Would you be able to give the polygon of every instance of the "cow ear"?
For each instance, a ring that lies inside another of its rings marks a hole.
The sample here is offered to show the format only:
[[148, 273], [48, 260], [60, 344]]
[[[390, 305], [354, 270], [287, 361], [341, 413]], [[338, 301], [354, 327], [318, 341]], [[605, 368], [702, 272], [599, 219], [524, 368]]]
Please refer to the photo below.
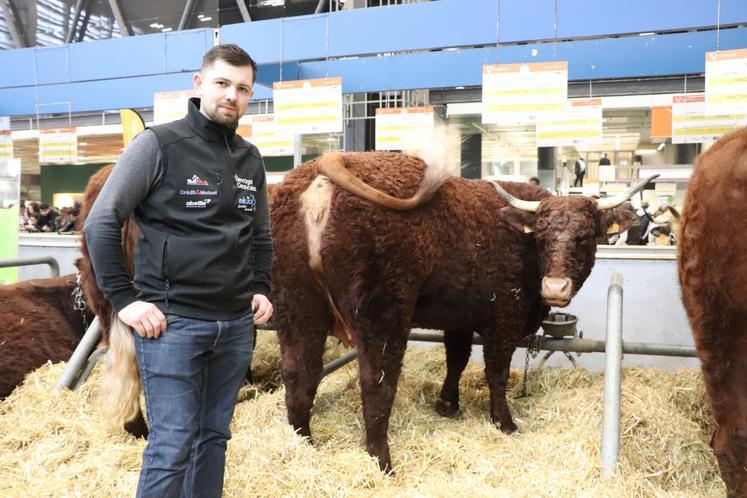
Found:
[[500, 209], [502, 219], [510, 226], [516, 230], [525, 233], [532, 233], [534, 230], [535, 213], [520, 210], [509, 206]]

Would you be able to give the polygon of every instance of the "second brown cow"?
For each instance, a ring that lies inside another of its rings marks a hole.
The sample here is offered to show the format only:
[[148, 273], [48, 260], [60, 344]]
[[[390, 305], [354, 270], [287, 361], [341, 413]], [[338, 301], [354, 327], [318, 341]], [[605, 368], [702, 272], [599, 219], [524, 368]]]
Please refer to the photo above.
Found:
[[645, 181], [618, 198], [597, 200], [582, 196], [552, 197], [545, 189], [525, 184], [468, 180], [447, 176], [443, 162], [428, 162], [399, 153], [369, 153], [327, 154], [292, 171], [272, 195], [272, 225], [274, 246], [273, 299], [282, 353], [282, 368], [289, 422], [302, 436], [310, 436], [310, 413], [319, 382], [324, 342], [329, 331], [360, 350], [359, 368], [367, 452], [377, 457], [382, 471], [392, 468], [387, 436], [388, 424], [410, 328], [444, 329], [448, 370], [436, 409], [447, 417], [459, 410], [458, 380], [469, 359], [473, 330], [484, 339], [485, 372], [490, 391], [491, 420], [506, 434], [516, 431], [505, 397], [511, 357], [522, 337], [535, 332], [550, 306], [566, 306], [587, 278], [594, 264], [597, 236], [606, 232], [601, 210], [616, 207], [645, 185]]

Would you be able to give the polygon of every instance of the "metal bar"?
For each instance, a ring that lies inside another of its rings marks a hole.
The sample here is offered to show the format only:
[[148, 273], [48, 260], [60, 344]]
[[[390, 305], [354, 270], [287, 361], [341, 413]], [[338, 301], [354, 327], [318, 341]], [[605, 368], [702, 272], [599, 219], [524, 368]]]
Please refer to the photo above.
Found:
[[[675, 345], [652, 343], [623, 342], [623, 353], [628, 354], [680, 357], [696, 357], [695, 346]], [[550, 351], [563, 351], [584, 353], [589, 352], [605, 352], [605, 341], [586, 339], [561, 339], [540, 337], [540, 349]], [[443, 334], [439, 332], [422, 332], [412, 331], [410, 335], [410, 340], [428, 342], [443, 342]], [[473, 344], [482, 345], [484, 340], [477, 334], [473, 334]], [[522, 341], [519, 347], [526, 347], [526, 341]]]
[[121, 36], [131, 36], [130, 30], [123, 15], [117, 0], [108, 0], [111, 9], [114, 17], [119, 25]]
[[326, 0], [319, 0], [319, 1], [316, 8], [314, 13], [317, 14], [321, 13], [324, 8], [326, 4]]
[[244, 22], [251, 22], [252, 20], [249, 12], [244, 0], [236, 0], [237, 6], [241, 14], [242, 18]]
[[188, 28], [192, 13], [192, 11], [195, 1], [193, 0], [187, 0], [180, 22], [178, 28], [180, 31]]
[[57, 389], [65, 388], [70, 389], [78, 374], [101, 337], [101, 329], [98, 318], [96, 316], [73, 353], [64, 370], [56, 384]]
[[70, 388], [72, 390], [76, 390], [85, 383], [99, 359], [105, 355], [108, 351], [108, 347], [102, 347], [93, 352], [86, 361], [79, 375], [75, 379]]
[[616, 475], [620, 443], [621, 372], [623, 352], [622, 347], [622, 327], [623, 279], [621, 274], [614, 271], [608, 291], [607, 314], [606, 351], [604, 379], [604, 402], [602, 426], [601, 456], [603, 477], [610, 477]]
[[357, 358], [359, 352], [357, 349], [353, 349], [353, 350], [347, 353], [332, 361], [324, 366], [320, 377], [322, 378], [338, 369], [352, 361]]
[[77, 0], [76, 3], [73, 18], [65, 37], [65, 44], [70, 44], [77, 29], [77, 25], [80, 18], [81, 10], [82, 10], [83, 0]]
[[45, 257], [22, 258], [15, 258], [0, 260], [0, 268], [45, 264], [49, 266], [51, 271], [52, 277], [59, 277], [60, 272], [59, 265], [56, 259], [50, 256], [43, 256]]
[[76, 37], [76, 42], [82, 42], [85, 36], [90, 18], [91, 6], [91, 0], [85, 0], [85, 6], [84, 8], [85, 12], [81, 26]]
[[15, 9], [12, 9], [10, 2], [12, 0], [0, 0], [0, 7], [2, 8], [3, 14], [9, 29], [11, 37], [16, 48], [23, 48], [26, 46], [25, 41], [22, 36], [16, 23], [20, 23], [20, 19], [15, 16]]

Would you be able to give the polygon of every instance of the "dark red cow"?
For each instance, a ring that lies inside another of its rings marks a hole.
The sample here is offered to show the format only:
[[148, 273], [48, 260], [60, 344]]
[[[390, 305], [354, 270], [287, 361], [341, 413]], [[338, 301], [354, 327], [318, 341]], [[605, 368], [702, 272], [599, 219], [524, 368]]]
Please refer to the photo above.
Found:
[[506, 434], [516, 430], [505, 398], [511, 356], [522, 337], [535, 332], [549, 305], [566, 306], [588, 276], [595, 261], [596, 237], [606, 231], [601, 210], [619, 205], [647, 182], [616, 198], [596, 200], [581, 196], [553, 197], [543, 188], [525, 184], [467, 180], [448, 176], [443, 161], [425, 161], [403, 154], [372, 152], [325, 155], [290, 172], [274, 192], [271, 215], [274, 248], [272, 299], [282, 352], [282, 369], [289, 423], [303, 436], [310, 436], [310, 412], [319, 382], [325, 338], [330, 330], [344, 342], [360, 348], [359, 368], [367, 451], [378, 458], [381, 470], [392, 469], [387, 437], [388, 423], [409, 331], [413, 327], [444, 329], [448, 371], [436, 409], [443, 415], [454, 415], [459, 409], [458, 381], [470, 355], [472, 331], [482, 334], [492, 420]]
[[683, 298], [702, 368], [707, 391], [717, 428], [711, 442], [729, 497], [747, 496], [747, 239], [738, 235], [745, 232], [740, 228], [747, 218], [747, 127], [725, 136], [699, 157], [687, 190], [679, 244], [678, 269]]
[[[84, 333], [84, 319], [79, 311], [74, 310], [73, 290], [77, 287], [75, 274], [54, 278], [28, 280], [12, 285], [0, 286], [0, 378], [0, 399], [8, 396], [27, 374], [49, 361], [55, 362], [68, 361]], [[91, 321], [92, 315], [88, 314], [86, 320]]]
[[[110, 365], [106, 372], [102, 386], [102, 408], [111, 420], [123, 423], [126, 430], [136, 437], [147, 437], [148, 430], [144, 417], [139, 405], [139, 377], [134, 357], [134, 349], [126, 359], [122, 355], [122, 347], [127, 345], [126, 341], [120, 341], [112, 346], [110, 336], [115, 315], [112, 306], [97, 286], [95, 273], [91, 264], [86, 240], [84, 234], [81, 238], [81, 248], [82, 256], [76, 263], [81, 275], [80, 284], [87, 303], [92, 312], [98, 316], [102, 330], [102, 343], [110, 345], [110, 354], [112, 350], [118, 354], [109, 356]], [[78, 223], [78, 228], [81, 232], [86, 219], [100, 191], [113, 169], [113, 165], [109, 165], [96, 172], [90, 179], [86, 188]], [[133, 275], [133, 255], [141, 231], [132, 220], [128, 220], [122, 228], [122, 241], [123, 253], [128, 270]], [[125, 331], [119, 337], [130, 332]]]

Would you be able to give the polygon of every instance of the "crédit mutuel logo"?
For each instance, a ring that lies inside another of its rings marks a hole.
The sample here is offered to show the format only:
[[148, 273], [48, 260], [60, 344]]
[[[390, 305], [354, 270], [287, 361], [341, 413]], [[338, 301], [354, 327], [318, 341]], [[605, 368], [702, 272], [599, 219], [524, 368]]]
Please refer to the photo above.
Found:
[[186, 180], [187, 185], [194, 185], [207, 186], [208, 182], [202, 179], [197, 175], [195, 174], [190, 178]]

